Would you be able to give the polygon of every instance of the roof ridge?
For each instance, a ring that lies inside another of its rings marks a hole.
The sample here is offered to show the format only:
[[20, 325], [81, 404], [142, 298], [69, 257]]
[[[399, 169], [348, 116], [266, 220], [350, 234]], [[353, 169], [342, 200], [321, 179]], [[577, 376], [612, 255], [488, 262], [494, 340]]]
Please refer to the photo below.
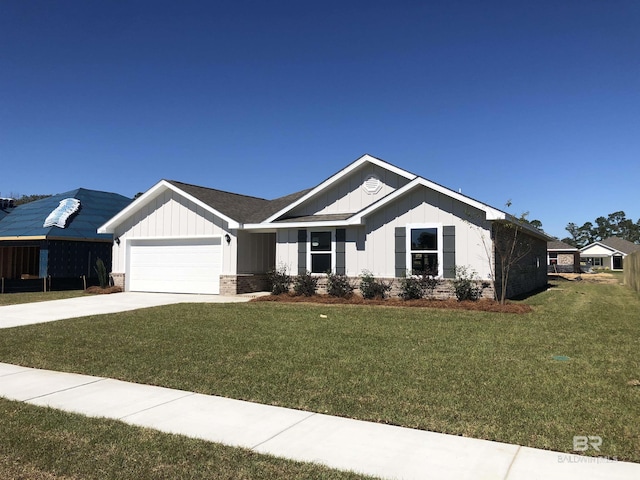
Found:
[[272, 201], [267, 199], [260, 197], [233, 192], [228, 191], [200, 185], [193, 184], [176, 180], [172, 180], [166, 179], [166, 181], [175, 184], [185, 185], [191, 187], [199, 188], [217, 192], [232, 195], [258, 200], [267, 201]]

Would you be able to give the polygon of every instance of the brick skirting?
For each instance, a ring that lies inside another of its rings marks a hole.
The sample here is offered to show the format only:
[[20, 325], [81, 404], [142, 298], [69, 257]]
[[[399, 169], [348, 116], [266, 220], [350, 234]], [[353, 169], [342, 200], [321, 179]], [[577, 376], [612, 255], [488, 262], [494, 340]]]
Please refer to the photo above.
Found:
[[232, 295], [265, 291], [269, 291], [269, 285], [268, 276], [265, 274], [243, 274], [239, 275], [220, 275], [220, 295]]

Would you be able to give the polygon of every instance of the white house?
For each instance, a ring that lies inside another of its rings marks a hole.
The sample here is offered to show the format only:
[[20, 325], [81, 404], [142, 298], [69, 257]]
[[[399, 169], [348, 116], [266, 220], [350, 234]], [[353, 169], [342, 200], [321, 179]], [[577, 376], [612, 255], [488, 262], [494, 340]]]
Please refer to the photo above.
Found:
[[580, 249], [580, 253], [581, 261], [592, 267], [599, 268], [604, 268], [614, 270], [623, 270], [623, 259], [629, 254], [640, 250], [640, 245], [631, 242], [621, 238], [615, 237], [610, 237], [599, 241], [594, 242]]
[[[127, 290], [140, 291], [235, 294], [265, 289], [266, 272], [277, 267], [285, 267], [294, 274], [304, 273], [323, 274], [328, 270], [354, 278], [368, 271], [381, 278], [397, 278], [432, 266], [443, 279], [453, 278], [455, 266], [465, 266], [476, 272], [482, 280], [495, 275], [493, 233], [497, 223], [509, 223], [514, 219], [504, 212], [369, 155], [364, 155], [315, 187], [280, 198], [268, 200], [163, 179], [101, 227], [98, 232], [114, 234], [113, 279]], [[534, 229], [523, 231], [531, 247], [530, 252], [512, 272], [507, 293], [512, 296], [546, 285], [546, 235]]]

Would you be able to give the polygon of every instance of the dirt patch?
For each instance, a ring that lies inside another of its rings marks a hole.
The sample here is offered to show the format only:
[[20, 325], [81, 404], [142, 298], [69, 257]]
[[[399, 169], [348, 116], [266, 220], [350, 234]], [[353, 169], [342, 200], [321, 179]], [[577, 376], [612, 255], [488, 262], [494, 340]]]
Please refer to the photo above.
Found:
[[378, 305], [392, 307], [414, 307], [480, 311], [502, 313], [515, 313], [519, 314], [531, 312], [532, 308], [528, 305], [519, 303], [509, 303], [502, 305], [493, 300], [482, 299], [477, 301], [464, 301], [460, 302], [452, 299], [444, 300], [432, 300], [428, 299], [412, 300], [404, 300], [395, 298], [381, 299], [374, 299], [368, 300], [358, 295], [354, 295], [348, 299], [329, 296], [330, 295], [316, 295], [308, 297], [288, 294], [280, 295], [266, 295], [252, 299], [253, 302], [275, 302], [298, 303], [330, 304], [333, 305]]
[[610, 273], [593, 273], [575, 274], [564, 273], [560, 274], [549, 274], [548, 277], [550, 281], [554, 280], [563, 281], [561, 280], [572, 281], [583, 281], [588, 283], [609, 284], [616, 284], [620, 283], [618, 278], [614, 275]]
[[115, 286], [104, 288], [99, 287], [101, 286], [91, 286], [91, 287], [86, 288], [85, 293], [92, 294], [106, 294], [117, 293], [122, 292], [122, 288], [117, 286]]

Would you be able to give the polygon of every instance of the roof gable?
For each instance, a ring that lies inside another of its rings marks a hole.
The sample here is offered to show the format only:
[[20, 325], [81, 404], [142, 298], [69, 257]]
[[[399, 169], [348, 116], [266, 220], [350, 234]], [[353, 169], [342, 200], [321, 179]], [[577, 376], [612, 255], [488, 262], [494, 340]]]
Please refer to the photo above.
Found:
[[412, 180], [416, 178], [416, 175], [399, 168], [369, 154], [365, 154], [315, 187], [306, 191], [303, 195], [274, 213], [263, 221], [269, 223], [281, 219], [298, 207], [316, 197], [326, 192], [338, 183], [357, 170], [367, 164], [374, 165], [382, 169], [393, 173], [405, 179]]

